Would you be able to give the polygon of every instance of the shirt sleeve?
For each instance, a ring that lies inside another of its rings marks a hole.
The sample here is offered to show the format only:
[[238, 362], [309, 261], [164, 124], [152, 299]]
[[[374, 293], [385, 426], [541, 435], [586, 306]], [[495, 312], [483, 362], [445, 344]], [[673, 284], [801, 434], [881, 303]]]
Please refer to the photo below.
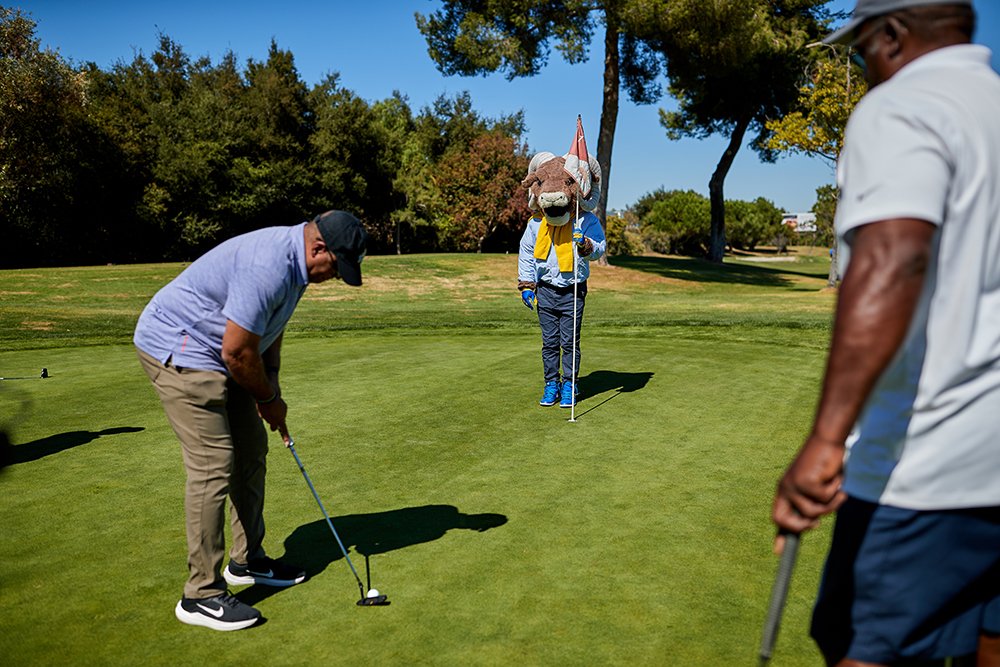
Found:
[[848, 125], [845, 138], [845, 146], [838, 164], [838, 180], [841, 190], [836, 217], [836, 227], [839, 235], [849, 242], [851, 231], [865, 224], [891, 219], [914, 218], [938, 225], [943, 221], [953, 166], [942, 132], [947, 132], [946, 119], [935, 119], [911, 104], [894, 103], [883, 95], [868, 104], [859, 104]]
[[582, 230], [585, 237], [590, 239], [593, 245], [593, 252], [585, 258], [589, 260], [597, 260], [605, 253], [607, 244], [605, 235], [599, 219], [596, 215], [590, 214], [586, 218]]
[[537, 270], [536, 260], [534, 256], [534, 249], [538, 228], [536, 224], [533, 229], [532, 222], [529, 220], [526, 226], [520, 242], [518, 262], [518, 280], [521, 282], [537, 282]]
[[230, 281], [226, 302], [222, 310], [224, 316], [246, 330], [259, 336], [264, 336], [270, 318], [283, 294], [283, 282], [274, 280], [273, 272], [266, 267], [250, 266], [237, 271]]

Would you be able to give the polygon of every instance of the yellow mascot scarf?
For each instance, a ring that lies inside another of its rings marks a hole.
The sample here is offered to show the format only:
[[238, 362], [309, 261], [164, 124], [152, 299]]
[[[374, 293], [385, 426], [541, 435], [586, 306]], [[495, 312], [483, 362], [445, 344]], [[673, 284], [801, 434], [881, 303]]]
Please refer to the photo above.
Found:
[[560, 272], [573, 272], [572, 226], [568, 223], [560, 226], [550, 225], [543, 214], [534, 249], [534, 258], [544, 262], [548, 257], [551, 248], [554, 242]]

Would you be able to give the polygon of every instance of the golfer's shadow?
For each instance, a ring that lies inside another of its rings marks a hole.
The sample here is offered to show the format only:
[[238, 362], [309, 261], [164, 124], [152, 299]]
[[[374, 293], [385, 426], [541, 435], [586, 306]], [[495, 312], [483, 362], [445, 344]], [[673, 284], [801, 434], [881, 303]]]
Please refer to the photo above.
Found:
[[[349, 515], [331, 518], [335, 528], [346, 549], [362, 556], [372, 556], [439, 539], [452, 529], [463, 529], [481, 532], [506, 524], [507, 516], [500, 514], [464, 514], [451, 505], [426, 505], [374, 513]], [[284, 542], [285, 553], [280, 560], [302, 567], [310, 578], [315, 577], [335, 561], [344, 559], [325, 518], [297, 527]], [[283, 589], [258, 585], [254, 585], [236, 594], [240, 600], [251, 606]], [[364, 560], [352, 556], [351, 561], [364, 578]]]
[[653, 376], [654, 372], [621, 372], [606, 370], [598, 370], [578, 378], [579, 392], [577, 399], [578, 404], [584, 400], [611, 391], [616, 392], [594, 406], [590, 406], [585, 412], [576, 416], [580, 416], [597, 408], [623, 393], [635, 392], [644, 388]]
[[11, 464], [17, 464], [35, 461], [44, 457], [83, 445], [102, 437], [113, 435], [143, 431], [144, 427], [115, 427], [96, 431], [71, 431], [53, 435], [26, 443], [9, 447], [8, 454]]

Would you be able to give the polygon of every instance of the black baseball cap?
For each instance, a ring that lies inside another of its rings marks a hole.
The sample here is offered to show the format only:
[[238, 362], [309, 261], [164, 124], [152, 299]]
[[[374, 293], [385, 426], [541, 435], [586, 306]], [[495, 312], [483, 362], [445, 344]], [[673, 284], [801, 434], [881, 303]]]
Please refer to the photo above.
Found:
[[366, 253], [366, 245], [368, 236], [359, 220], [353, 215], [345, 211], [331, 210], [316, 216], [314, 220], [326, 246], [336, 256], [338, 273], [347, 284], [359, 287], [362, 283], [361, 269], [360, 265]]

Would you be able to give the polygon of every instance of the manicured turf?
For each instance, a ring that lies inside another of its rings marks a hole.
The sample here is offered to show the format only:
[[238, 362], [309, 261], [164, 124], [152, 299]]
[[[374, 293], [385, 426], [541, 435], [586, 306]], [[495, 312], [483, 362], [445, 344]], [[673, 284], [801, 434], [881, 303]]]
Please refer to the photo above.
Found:
[[[769, 508], [774, 484], [809, 426], [827, 343], [833, 294], [825, 290], [826, 264], [820, 256], [779, 263], [732, 262], [720, 267], [681, 258], [623, 258], [594, 269], [584, 328], [579, 421], [568, 424], [569, 410], [537, 407], [541, 384], [538, 325], [516, 296], [514, 255], [373, 257], [365, 261], [366, 286], [355, 291], [341, 284], [310, 287], [284, 338], [283, 386], [298, 451], [364, 579], [367, 554], [373, 584], [391, 598], [391, 607], [358, 608], [358, 589], [294, 461], [274, 437], [269, 462], [266, 548], [306, 566], [312, 578], [294, 589], [242, 588], [240, 597], [261, 609], [268, 622], [247, 632], [223, 633], [181, 625], [172, 615], [186, 573], [182, 504], [183, 471], [177, 445], [128, 341], [141, 305], [182, 265], [0, 271], [0, 376], [26, 376], [48, 367], [51, 379], [0, 381], [0, 414], [11, 431], [16, 463], [0, 474], [3, 538], [0, 543], [0, 654], [8, 664], [445, 665], [752, 664], [777, 561], [771, 554]], [[828, 526], [805, 537], [773, 665], [814, 665], [820, 661], [807, 635], [808, 616], [828, 538]]]

